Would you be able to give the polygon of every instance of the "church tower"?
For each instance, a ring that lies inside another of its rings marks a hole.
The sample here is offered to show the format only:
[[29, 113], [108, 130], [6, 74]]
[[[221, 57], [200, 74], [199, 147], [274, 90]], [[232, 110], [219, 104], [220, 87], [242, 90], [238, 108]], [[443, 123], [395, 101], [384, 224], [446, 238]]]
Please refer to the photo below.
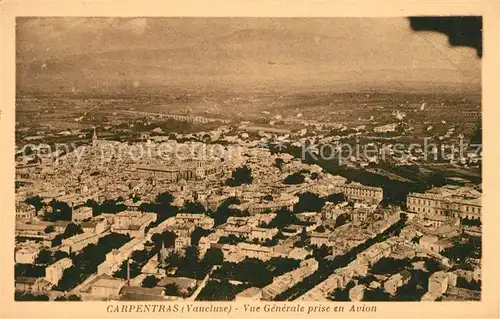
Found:
[[98, 140], [96, 132], [96, 128], [94, 127], [93, 135], [92, 140], [92, 146], [95, 147], [97, 146], [97, 140]]

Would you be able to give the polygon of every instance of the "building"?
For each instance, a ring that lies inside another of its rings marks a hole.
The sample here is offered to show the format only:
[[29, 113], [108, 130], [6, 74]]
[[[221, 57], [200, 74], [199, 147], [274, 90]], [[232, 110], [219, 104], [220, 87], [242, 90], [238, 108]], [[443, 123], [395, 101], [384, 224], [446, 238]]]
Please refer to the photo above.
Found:
[[16, 278], [15, 279], [15, 289], [16, 291], [25, 292], [46, 292], [52, 289], [53, 285], [49, 282], [43, 278], [25, 277], [18, 277]]
[[87, 246], [91, 244], [97, 244], [99, 240], [104, 234], [100, 234], [91, 232], [84, 232], [68, 238], [62, 240], [60, 250], [68, 253], [69, 254], [80, 251]]
[[357, 285], [355, 286], [349, 290], [349, 299], [354, 302], [358, 302], [363, 300], [365, 288], [367, 288], [363, 285]]
[[90, 219], [93, 215], [93, 211], [91, 207], [87, 207], [83, 206], [76, 209], [72, 210], [72, 221], [75, 222], [81, 222], [81, 221]]
[[56, 286], [61, 278], [62, 278], [65, 270], [69, 268], [73, 265], [72, 260], [68, 258], [63, 258], [50, 265], [46, 267], [46, 274], [45, 279], [52, 284]]
[[329, 238], [331, 234], [328, 232], [312, 232], [309, 236], [311, 245], [315, 245], [318, 247], [320, 247], [324, 245], [328, 245], [329, 242]]
[[167, 299], [165, 293], [165, 289], [162, 287], [147, 288], [141, 287], [123, 286], [119, 292], [121, 301], [164, 301]]
[[424, 193], [410, 193], [407, 198], [407, 203], [408, 211], [416, 214], [429, 216], [436, 215], [452, 218], [466, 218], [474, 220], [481, 220], [481, 210], [482, 212], [481, 198], [482, 194], [478, 190], [468, 187], [462, 187], [454, 185], [445, 185], [447, 186], [433, 188]]
[[165, 277], [157, 283], [157, 287], [165, 287], [171, 284], [176, 284], [179, 289], [180, 292], [185, 295], [189, 295], [191, 292], [195, 290], [199, 282], [195, 279], [183, 277]]
[[145, 239], [137, 237], [131, 239], [131, 240], [118, 249], [115, 249], [106, 254], [105, 261], [101, 263], [98, 267], [97, 272], [99, 274], [111, 274], [119, 270], [124, 261], [126, 261], [131, 256], [134, 251], [138, 250], [142, 250], [145, 248], [144, 245]]
[[366, 186], [359, 183], [353, 183], [355, 182], [347, 184], [341, 185], [339, 186], [340, 190], [344, 193], [344, 195], [347, 199], [352, 200], [361, 201], [371, 203], [380, 203], [383, 199], [383, 189], [379, 187]]
[[92, 298], [99, 299], [118, 299], [120, 291], [126, 284], [124, 280], [117, 278], [112, 277], [107, 274], [101, 274], [96, 277], [88, 286], [89, 286], [87, 293], [91, 295]]
[[260, 301], [262, 297], [262, 289], [255, 287], [251, 287], [239, 293], [235, 296], [235, 301], [240, 301], [249, 302], [256, 301]]
[[203, 214], [185, 213], [179, 213], [175, 216], [176, 222], [181, 223], [187, 223], [185, 222], [193, 223], [196, 227], [200, 227], [207, 230], [213, 228], [214, 224], [214, 219], [211, 218]]
[[103, 233], [108, 230], [110, 229], [110, 227], [106, 218], [99, 216], [88, 222], [83, 222], [80, 224], [84, 232], [90, 232], [98, 234]]
[[397, 125], [396, 123], [393, 123], [384, 125], [378, 126], [373, 128], [374, 132], [380, 133], [393, 132], [396, 130]]
[[407, 283], [406, 280], [409, 280], [409, 278], [405, 278], [400, 274], [399, 273], [392, 276], [387, 280], [384, 282], [383, 286], [385, 291], [391, 295], [395, 295], [398, 288], [402, 286]]
[[272, 283], [266, 286], [262, 290], [262, 299], [267, 301], [271, 301], [278, 295], [302, 281], [305, 277], [309, 276], [315, 272], [318, 268], [319, 264], [314, 258], [310, 258], [301, 262], [300, 267], [292, 271], [280, 276], [274, 278]]
[[113, 219], [113, 224], [110, 229], [114, 232], [122, 234], [127, 234], [133, 237], [145, 237], [145, 229], [151, 224], [156, 221], [157, 215], [154, 213], [147, 213], [132, 211], [124, 211], [115, 215]]
[[32, 241], [28, 241], [26, 242], [16, 243], [15, 256], [15, 262], [19, 264], [34, 264], [36, 260], [41, 249], [42, 245], [36, 242]]
[[34, 207], [23, 202], [21, 202], [16, 204], [16, 219], [26, 219], [28, 220], [33, 218], [37, 216], [37, 213], [35, 208]]
[[371, 213], [372, 212], [369, 208], [361, 207], [360, 208], [354, 209], [351, 214], [353, 223], [354, 222], [362, 222], [366, 221], [368, 217]]
[[428, 292], [434, 295], [436, 295], [440, 296], [445, 293], [448, 288], [449, 277], [448, 276], [444, 271], [434, 272], [429, 278], [428, 287]]
[[444, 250], [453, 246], [452, 242], [450, 240], [446, 239], [440, 239], [436, 236], [430, 235], [425, 235], [420, 238], [419, 242], [419, 246], [422, 248], [439, 254], [440, 253]]
[[196, 227], [194, 223], [177, 223], [166, 228], [166, 229], [173, 232], [175, 235], [175, 244], [174, 248], [178, 251], [183, 249], [191, 245], [191, 236], [194, 231]]
[[273, 248], [271, 247], [264, 246], [252, 244], [242, 242], [234, 246], [236, 250], [237, 251], [241, 254], [247, 258], [255, 258], [260, 259], [264, 261], [268, 260], [272, 258], [273, 250]]

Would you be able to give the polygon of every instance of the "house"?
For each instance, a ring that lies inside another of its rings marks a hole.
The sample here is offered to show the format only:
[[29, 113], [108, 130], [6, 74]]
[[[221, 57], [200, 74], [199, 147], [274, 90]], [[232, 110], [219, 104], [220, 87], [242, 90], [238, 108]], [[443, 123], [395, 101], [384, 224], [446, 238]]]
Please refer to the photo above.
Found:
[[37, 215], [37, 211], [34, 207], [23, 202], [21, 202], [16, 204], [16, 209], [15, 213], [16, 219], [28, 219], [28, 220], [33, 218]]
[[72, 214], [72, 221], [75, 222], [79, 222], [92, 218], [93, 214], [93, 211], [91, 207], [87, 207], [83, 206], [76, 209], [73, 209]]
[[235, 296], [235, 301], [242, 301], [249, 302], [256, 301], [260, 301], [262, 297], [262, 289], [255, 287], [251, 287], [239, 293]]
[[154, 213], [145, 213], [133, 211], [124, 211], [115, 215], [113, 220], [113, 224], [111, 228], [112, 231], [117, 233], [130, 235], [132, 237], [145, 237], [145, 229], [152, 223], [156, 221], [157, 215]]
[[165, 277], [157, 283], [156, 287], [161, 287], [165, 288], [167, 286], [171, 284], [174, 284], [179, 287], [179, 291], [183, 294], [187, 295], [197, 287], [198, 281], [195, 279], [184, 277]]
[[176, 222], [181, 224], [184, 223], [193, 223], [196, 227], [200, 227], [207, 230], [213, 228], [214, 224], [214, 219], [211, 218], [203, 214], [185, 213], [178, 213], [175, 217]]
[[443, 271], [433, 273], [429, 278], [428, 287], [428, 292], [440, 296], [445, 293], [448, 287], [448, 285], [449, 279], [447, 274]]
[[62, 240], [61, 246], [60, 250], [69, 253], [76, 252], [80, 251], [87, 246], [91, 244], [97, 244], [102, 234], [98, 234], [90, 232], [83, 232], [83, 233], [75, 235], [71, 237]]
[[15, 279], [15, 289], [16, 291], [27, 292], [43, 292], [51, 290], [53, 286], [52, 284], [43, 278], [27, 277], [18, 277], [16, 278]]
[[440, 253], [444, 250], [453, 246], [453, 245], [450, 240], [446, 239], [442, 239], [440, 240], [437, 236], [429, 235], [425, 235], [420, 238], [419, 242], [419, 246], [424, 249], [429, 250], [436, 253]]
[[34, 264], [39, 253], [41, 249], [41, 245], [33, 241], [26, 241], [28, 242], [20, 243], [16, 244], [15, 255], [15, 262], [19, 264]]
[[361, 208], [354, 209], [351, 214], [353, 223], [354, 222], [358, 222], [356, 221], [362, 222], [366, 221], [370, 213], [370, 209], [363, 207], [359, 207]]
[[175, 246], [174, 246], [177, 251], [182, 250], [187, 247], [191, 245], [191, 236], [194, 231], [196, 227], [195, 224], [191, 223], [176, 223], [175, 225], [169, 226], [166, 229], [171, 231], [175, 233], [176, 237], [175, 238]]
[[63, 276], [65, 270], [69, 268], [73, 265], [72, 260], [69, 258], [63, 258], [50, 265], [46, 267], [46, 274], [45, 279], [49, 282], [54, 285], [57, 285], [59, 281]]
[[165, 289], [162, 287], [147, 288], [141, 287], [137, 287], [123, 286], [120, 290], [119, 294], [120, 296], [120, 300], [125, 301], [166, 301], [165, 294]]
[[324, 232], [323, 233], [317, 232], [312, 232], [309, 237], [310, 237], [310, 241], [311, 245], [315, 245], [318, 247], [320, 247], [328, 244], [329, 240], [330, 233]]
[[107, 274], [98, 275], [88, 286], [89, 286], [88, 294], [89, 292], [92, 297], [99, 299], [118, 299], [120, 291], [125, 285], [125, 281], [121, 279], [113, 277]]
[[99, 216], [95, 217], [92, 221], [84, 222], [80, 224], [84, 232], [92, 232], [98, 234], [102, 233], [110, 229], [110, 227], [106, 218]]
[[349, 299], [354, 302], [358, 302], [363, 300], [365, 288], [367, 288], [363, 285], [357, 285], [355, 286], [349, 290]]
[[395, 295], [396, 292], [398, 288], [408, 283], [411, 278], [411, 274], [407, 271], [406, 272], [405, 270], [400, 273], [396, 274], [392, 276], [385, 282], [384, 283], [384, 290], [391, 295]]

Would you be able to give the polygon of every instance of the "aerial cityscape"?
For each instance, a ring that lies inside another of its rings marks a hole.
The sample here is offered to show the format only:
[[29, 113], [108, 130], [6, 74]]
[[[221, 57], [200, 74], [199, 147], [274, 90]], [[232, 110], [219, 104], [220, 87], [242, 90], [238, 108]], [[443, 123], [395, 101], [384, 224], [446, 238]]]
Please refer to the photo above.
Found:
[[[482, 193], [481, 59], [472, 48], [449, 46], [445, 35], [434, 32], [415, 32], [406, 18], [18, 18], [16, 25], [16, 67], [15, 301], [352, 301], [481, 301]], [[369, 306], [352, 311], [371, 311]]]

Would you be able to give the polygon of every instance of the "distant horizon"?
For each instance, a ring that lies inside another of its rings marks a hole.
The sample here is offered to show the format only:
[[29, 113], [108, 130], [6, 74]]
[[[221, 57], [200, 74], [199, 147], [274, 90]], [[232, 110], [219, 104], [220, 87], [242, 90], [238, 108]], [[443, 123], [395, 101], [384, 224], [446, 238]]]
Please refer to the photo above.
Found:
[[16, 70], [18, 91], [58, 92], [107, 92], [111, 94], [128, 91], [143, 92], [181, 88], [185, 89], [243, 91], [261, 87], [279, 91], [292, 89], [306, 90], [359, 91], [374, 90], [414, 92], [442, 90], [457, 92], [481, 91], [481, 62], [473, 48], [451, 47], [446, 36], [435, 32], [414, 32], [405, 18], [135, 18], [83, 18], [17, 18]]

